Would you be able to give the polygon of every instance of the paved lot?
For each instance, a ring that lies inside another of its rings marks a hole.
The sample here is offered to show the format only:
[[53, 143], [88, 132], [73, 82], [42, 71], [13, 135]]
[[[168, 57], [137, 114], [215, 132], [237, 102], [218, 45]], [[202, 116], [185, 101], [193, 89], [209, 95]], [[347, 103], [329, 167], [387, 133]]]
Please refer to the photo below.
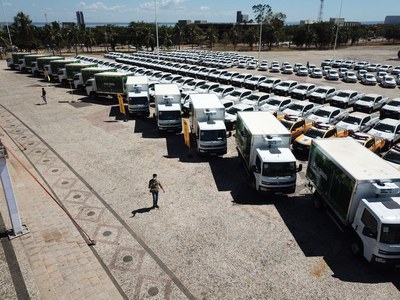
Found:
[[[400, 282], [397, 274], [382, 272], [353, 257], [350, 252], [348, 242], [327, 216], [314, 211], [305, 185], [304, 171], [300, 176], [296, 193], [287, 197], [262, 197], [249, 190], [238, 162], [233, 138], [229, 138], [228, 154], [222, 158], [201, 159], [184, 147], [182, 136], [159, 136], [152, 119], [122, 121], [117, 118], [117, 105], [109, 101], [91, 101], [82, 95], [70, 94], [69, 90], [14, 71], [8, 71], [3, 60], [0, 67], [2, 83], [0, 90], [0, 125], [28, 149], [21, 153], [6, 135], [3, 139], [30, 168], [35, 171], [81, 226], [98, 243], [90, 248], [66, 216], [28, 176], [13, 158], [9, 159], [23, 220], [32, 232], [12, 242], [28, 291], [32, 298], [52, 300], [55, 294], [70, 299], [87, 298], [172, 299], [291, 299], [295, 297], [301, 299], [393, 299], [399, 297]], [[381, 63], [396, 55], [398, 47], [358, 48], [328, 52], [309, 51], [305, 52], [262, 53], [269, 60], [318, 63], [324, 58], [362, 58]], [[155, 171], [167, 192], [160, 195], [160, 210], [150, 210], [151, 198], [146, 184]], [[0, 269], [6, 272], [0, 298], [16, 298], [11, 279], [14, 275], [5, 264], [6, 251], [0, 251]], [[384, 94], [392, 98], [399, 95], [399, 90], [384, 90], [378, 87], [367, 87], [357, 84], [356, 90], [366, 89]], [[49, 105], [39, 105], [41, 86], [47, 87]], [[5, 204], [0, 209], [6, 228], [10, 228]], [[132, 210], [138, 211], [133, 218]]]

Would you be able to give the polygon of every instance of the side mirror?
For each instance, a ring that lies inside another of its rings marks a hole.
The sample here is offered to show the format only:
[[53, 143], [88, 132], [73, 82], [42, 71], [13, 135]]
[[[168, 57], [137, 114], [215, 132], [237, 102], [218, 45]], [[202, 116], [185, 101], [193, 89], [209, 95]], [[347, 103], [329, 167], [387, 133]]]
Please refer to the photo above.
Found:
[[298, 169], [297, 167], [296, 172], [301, 172], [303, 168], [302, 164], [299, 164]]
[[260, 172], [256, 165], [252, 165], [252, 167], [251, 168], [253, 172], [258, 173]]

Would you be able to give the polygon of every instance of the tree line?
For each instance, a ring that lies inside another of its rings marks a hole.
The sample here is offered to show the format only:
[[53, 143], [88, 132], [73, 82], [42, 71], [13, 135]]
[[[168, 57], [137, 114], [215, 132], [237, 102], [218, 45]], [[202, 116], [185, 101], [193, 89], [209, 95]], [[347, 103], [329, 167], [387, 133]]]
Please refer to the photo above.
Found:
[[[338, 31], [337, 46], [359, 43], [360, 39], [367, 39], [376, 36], [382, 36], [390, 42], [394, 42], [400, 39], [400, 25], [367, 25], [341, 26], [337, 32], [336, 24], [329, 22], [323, 22], [304, 25], [290, 26], [285, 26], [285, 14], [272, 12], [270, 5], [258, 5], [252, 6], [255, 18], [246, 24], [192, 24], [182, 24], [178, 23], [174, 26], [158, 26], [159, 46], [165, 49], [180, 49], [182, 45], [194, 47], [203, 46], [211, 49], [218, 43], [220, 48], [236, 50], [239, 45], [246, 45], [250, 51], [259, 42], [260, 30], [262, 30], [262, 49], [270, 49], [284, 42], [302, 48], [328, 49], [332, 48]], [[157, 45], [155, 23], [132, 22], [126, 27], [111, 25], [99, 26], [92, 28], [77, 25], [73, 23], [62, 26], [57, 22], [52, 22], [42, 27], [34, 26], [29, 16], [23, 12], [19, 12], [14, 18], [14, 22], [9, 27], [13, 46], [19, 49], [28, 51], [46, 49], [61, 53], [61, 49], [68, 49], [77, 53], [84, 51], [90, 52], [94, 46], [103, 46], [105, 51], [115, 51], [118, 45], [127, 45], [137, 50], [142, 49], [153, 50]], [[4, 26], [0, 31], [0, 47], [10, 48], [9, 34]], [[262, 23], [262, 27], [258, 24]]]

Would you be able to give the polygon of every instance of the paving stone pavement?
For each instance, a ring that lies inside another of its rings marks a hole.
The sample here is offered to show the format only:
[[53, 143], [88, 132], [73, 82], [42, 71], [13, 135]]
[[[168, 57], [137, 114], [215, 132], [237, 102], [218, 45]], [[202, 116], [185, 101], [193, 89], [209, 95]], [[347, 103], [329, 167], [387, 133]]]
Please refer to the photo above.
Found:
[[[1, 106], [0, 111], [0, 124], [14, 140], [26, 147], [23, 155], [14, 144], [12, 149], [32, 170], [32, 164], [43, 182], [86, 232], [97, 244], [89, 247], [62, 210], [47, 194], [36, 187], [31, 199], [31, 185], [35, 183], [10, 155], [8, 162], [14, 167], [13, 181], [17, 182], [19, 201], [23, 223], [29, 224], [30, 233], [16, 239], [14, 243], [21, 243], [34, 277], [37, 291], [31, 287], [32, 298], [49, 299], [78, 299], [82, 298], [97, 299], [142, 299], [150, 296], [156, 299], [184, 299], [193, 297], [158, 258], [123, 221], [118, 219], [112, 210], [65, 162], [62, 158], [11, 113]], [[3, 138], [9, 148], [12, 143], [10, 138]]]

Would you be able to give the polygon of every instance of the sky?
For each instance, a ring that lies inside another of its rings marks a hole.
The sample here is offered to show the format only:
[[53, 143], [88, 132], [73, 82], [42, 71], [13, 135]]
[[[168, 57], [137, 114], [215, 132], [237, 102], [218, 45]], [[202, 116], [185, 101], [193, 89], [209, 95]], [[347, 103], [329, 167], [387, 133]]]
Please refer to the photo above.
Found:
[[[249, 15], [249, 19], [253, 19], [252, 5], [265, 3], [271, 6], [273, 12], [283, 12], [286, 16], [286, 22], [296, 22], [307, 19], [314, 20], [318, 18], [321, 0], [261, 0], [257, 1], [245, 0], [113, 0], [95, 1], [87, 0], [83, 1], [69, 0], [0, 0], [4, 8], [0, 14], [0, 22], [12, 22], [14, 16], [21, 11], [28, 15], [33, 22], [49, 22], [55, 21], [64, 22], [76, 22], [76, 11], [83, 11], [85, 23], [108, 22], [112, 23], [121, 22], [154, 22], [156, 13], [158, 23], [176, 22], [180, 20], [205, 20], [209, 22], [236, 22], [236, 10]], [[341, 11], [341, 16], [348, 21], [356, 21], [360, 22], [373, 21], [383, 22], [386, 15], [400, 15], [400, 0], [324, 0], [323, 20], [327, 21], [332, 17], [339, 17]], [[155, 10], [155, 3], [158, 8]], [[342, 2], [342, 10], [340, 9]]]

